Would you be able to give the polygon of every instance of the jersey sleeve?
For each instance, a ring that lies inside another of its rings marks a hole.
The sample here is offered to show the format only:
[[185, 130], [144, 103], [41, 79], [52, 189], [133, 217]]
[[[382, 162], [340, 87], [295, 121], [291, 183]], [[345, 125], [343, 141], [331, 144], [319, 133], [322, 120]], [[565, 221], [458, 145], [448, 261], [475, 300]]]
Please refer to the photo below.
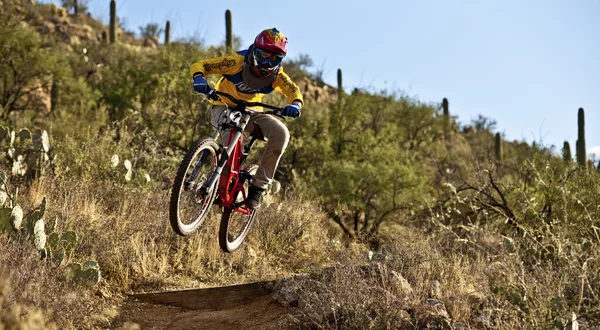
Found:
[[301, 101], [304, 105], [303, 97], [297, 85], [293, 83], [289, 76], [282, 70], [280, 70], [273, 84], [276, 91], [284, 95], [287, 99], [289, 103], [291, 103], [296, 100]]
[[232, 74], [240, 70], [241, 66], [243, 65], [244, 57], [237, 54], [227, 56], [219, 57], [203, 60], [197, 62], [192, 64], [190, 70], [190, 74], [193, 78], [194, 73], [201, 73], [205, 76], [212, 74]]

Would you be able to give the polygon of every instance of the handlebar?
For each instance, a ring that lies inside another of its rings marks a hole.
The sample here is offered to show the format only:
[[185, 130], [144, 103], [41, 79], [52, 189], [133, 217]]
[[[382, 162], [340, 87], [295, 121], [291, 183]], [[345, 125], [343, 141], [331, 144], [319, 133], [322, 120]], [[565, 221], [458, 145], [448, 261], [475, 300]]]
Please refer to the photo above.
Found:
[[281, 114], [282, 108], [267, 104], [258, 102], [250, 102], [238, 99], [231, 95], [227, 93], [218, 91], [214, 89], [207, 94], [207, 98], [214, 100], [218, 100], [220, 95], [228, 98], [234, 103], [238, 106], [243, 108], [245, 111], [249, 111], [245, 108], [250, 107], [262, 107], [272, 109], [272, 111], [265, 111], [260, 113], [268, 114], [272, 114], [282, 118]]

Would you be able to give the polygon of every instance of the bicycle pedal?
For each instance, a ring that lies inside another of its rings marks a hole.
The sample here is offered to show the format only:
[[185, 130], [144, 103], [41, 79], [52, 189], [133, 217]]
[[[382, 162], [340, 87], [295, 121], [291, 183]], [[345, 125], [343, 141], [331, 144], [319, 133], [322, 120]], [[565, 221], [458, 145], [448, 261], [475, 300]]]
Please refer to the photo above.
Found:
[[242, 179], [249, 180], [253, 178], [253, 175], [247, 171], [245, 170], [241, 170], [240, 172], [240, 176]]

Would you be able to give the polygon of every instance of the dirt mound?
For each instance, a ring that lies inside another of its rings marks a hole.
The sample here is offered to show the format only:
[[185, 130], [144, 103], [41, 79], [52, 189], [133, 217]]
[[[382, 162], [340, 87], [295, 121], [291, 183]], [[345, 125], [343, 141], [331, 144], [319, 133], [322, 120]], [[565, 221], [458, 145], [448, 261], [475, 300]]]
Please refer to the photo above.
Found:
[[290, 312], [288, 308], [283, 306], [271, 297], [271, 293], [266, 283], [251, 283], [232, 286], [167, 292], [138, 294], [134, 295], [123, 305], [121, 314], [116, 319], [111, 328], [120, 329], [249, 329], [291, 329], [292, 327], [287, 316]]

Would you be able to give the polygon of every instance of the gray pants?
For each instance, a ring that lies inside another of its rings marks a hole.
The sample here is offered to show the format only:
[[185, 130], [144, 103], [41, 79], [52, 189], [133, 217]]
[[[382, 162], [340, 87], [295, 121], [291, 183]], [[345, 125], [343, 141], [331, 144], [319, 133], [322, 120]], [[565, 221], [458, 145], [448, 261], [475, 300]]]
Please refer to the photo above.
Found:
[[[249, 122], [244, 131], [247, 135], [251, 133], [255, 122], [267, 140], [266, 148], [260, 161], [259, 167], [253, 181], [253, 185], [264, 190], [273, 179], [280, 160], [286, 148], [290, 138], [288, 128], [282, 122], [272, 115], [260, 114], [256, 114], [251, 117]], [[215, 106], [211, 108], [211, 124], [216, 127], [217, 126], [226, 107], [224, 106]], [[221, 140], [224, 145], [228, 142], [229, 136], [229, 130], [222, 134]]]

